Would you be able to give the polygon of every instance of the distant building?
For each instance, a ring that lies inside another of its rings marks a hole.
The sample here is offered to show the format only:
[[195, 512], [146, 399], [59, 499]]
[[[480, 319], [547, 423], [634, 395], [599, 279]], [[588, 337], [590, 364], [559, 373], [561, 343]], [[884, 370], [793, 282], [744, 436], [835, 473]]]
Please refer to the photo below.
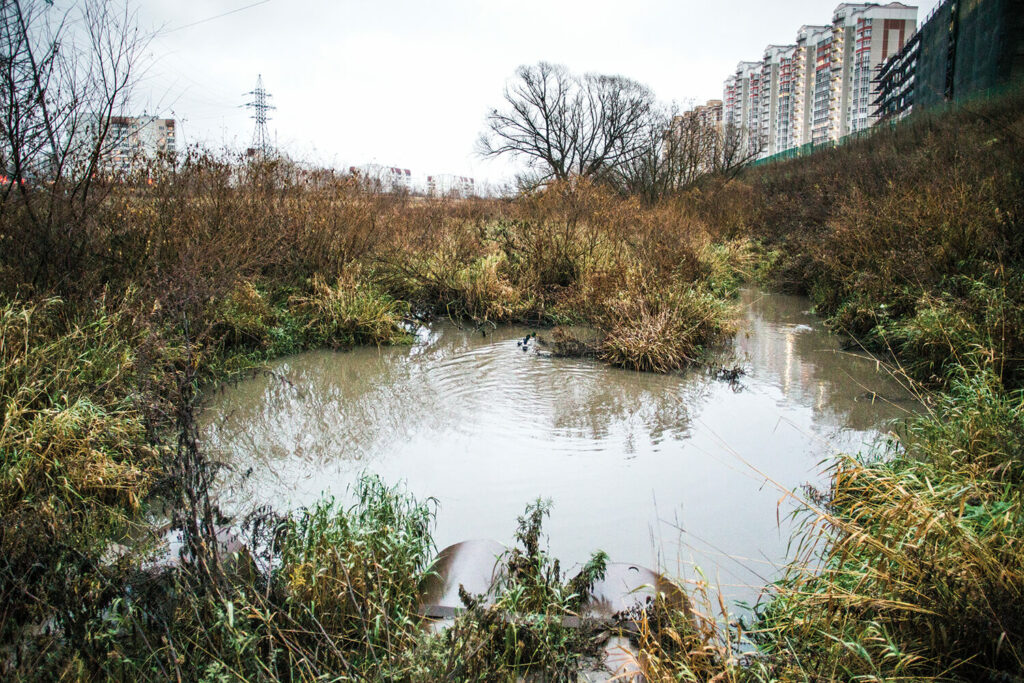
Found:
[[761, 62], [740, 62], [734, 74], [726, 80], [723, 96], [723, 124], [730, 135], [737, 136], [741, 156], [747, 156], [759, 150], [760, 130]]
[[447, 174], [427, 175], [427, 195], [435, 197], [443, 197], [452, 196], [462, 198], [478, 196], [475, 179], [471, 177]]
[[762, 62], [760, 82], [761, 87], [758, 142], [758, 148], [762, 155], [773, 154], [788, 146], [792, 115], [793, 67], [796, 50], [796, 45], [770, 45], [766, 48]]
[[895, 2], [882, 6], [867, 6], [851, 14], [853, 45], [847, 50], [851, 69], [847, 69], [848, 77], [849, 100], [844, 106], [845, 125], [840, 129], [840, 136], [865, 130], [878, 120], [874, 110], [873, 102], [877, 95], [878, 84], [875, 77], [882, 65], [892, 56], [898, 53], [915, 32], [917, 8]]
[[843, 3], [837, 6], [833, 15], [831, 37], [819, 44], [815, 69], [815, 102], [811, 141], [815, 143], [835, 142], [849, 134], [868, 128], [874, 121], [872, 102], [876, 85], [874, 79], [876, 70], [889, 56], [897, 52], [915, 31], [917, 8], [896, 2], [884, 5]]
[[818, 45], [831, 38], [831, 27], [806, 25], [799, 28], [793, 59], [793, 90], [791, 100], [792, 111], [790, 125], [790, 137], [786, 146], [780, 147], [779, 152], [811, 142], [814, 118], [815, 102], [815, 87], [817, 76]]
[[724, 128], [722, 100], [709, 100], [705, 104], [696, 106], [672, 118], [668, 128], [664, 133], [664, 139], [672, 144], [663, 147], [663, 155], [675, 154], [677, 160], [693, 166], [688, 170], [698, 174], [710, 172], [717, 166], [722, 149], [722, 137]]
[[109, 120], [109, 126], [101, 155], [100, 165], [106, 170], [117, 172], [131, 172], [139, 162], [149, 159], [153, 159], [162, 154], [172, 154], [176, 152], [177, 146], [175, 120], [143, 115], [139, 117], [121, 116], [112, 116]]
[[735, 74], [732, 74], [725, 79], [723, 94], [723, 126], [732, 127], [738, 126], [740, 122], [738, 117], [739, 107], [737, 101], [740, 95], [739, 80]]
[[677, 118], [685, 120], [693, 120], [703, 128], [708, 129], [721, 130], [723, 122], [723, 100], [708, 100], [704, 105], [698, 105], [687, 111]]
[[357, 177], [369, 187], [377, 191], [388, 192], [411, 192], [415, 190], [411, 170], [397, 167], [388, 167], [372, 163], [357, 167], [352, 165], [349, 169], [350, 174]]

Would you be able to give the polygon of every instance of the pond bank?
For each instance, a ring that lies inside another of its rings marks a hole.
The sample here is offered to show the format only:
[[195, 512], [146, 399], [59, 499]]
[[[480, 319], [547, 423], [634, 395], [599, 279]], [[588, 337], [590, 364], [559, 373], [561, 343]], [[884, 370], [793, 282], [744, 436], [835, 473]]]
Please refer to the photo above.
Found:
[[211, 396], [204, 414], [203, 439], [211, 454], [233, 464], [233, 475], [223, 479], [219, 491], [224, 509], [243, 513], [247, 505], [271, 503], [280, 508], [312, 504], [323, 492], [341, 497], [364, 471], [374, 472], [388, 482], [405, 481], [412, 494], [439, 499], [435, 543], [440, 547], [471, 538], [493, 538], [505, 543], [523, 506], [538, 497], [551, 499], [554, 507], [546, 527], [553, 555], [569, 565], [582, 563], [599, 547], [616, 559], [658, 567], [675, 576], [691, 576], [695, 564], [721, 583], [727, 599], [751, 601], [784, 561], [789, 532], [776, 483], [790, 490], [821, 482], [819, 467], [822, 451], [857, 451], [885, 431], [888, 420], [909, 414], [910, 396], [869, 359], [846, 352], [809, 312], [806, 299], [748, 289], [740, 295], [741, 320], [730, 357], [748, 371], [735, 383], [717, 381], [701, 370], [661, 375], [616, 369], [592, 360], [550, 357], [539, 344], [524, 352], [521, 343], [530, 328], [502, 326], [484, 335], [446, 323], [425, 328], [411, 347], [359, 348], [346, 352], [317, 351], [280, 359], [265, 373]]

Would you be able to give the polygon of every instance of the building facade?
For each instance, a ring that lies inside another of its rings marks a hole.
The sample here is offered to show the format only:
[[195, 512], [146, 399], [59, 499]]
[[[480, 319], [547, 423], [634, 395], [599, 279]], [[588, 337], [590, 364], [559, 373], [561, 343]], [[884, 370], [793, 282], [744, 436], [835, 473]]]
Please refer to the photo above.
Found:
[[877, 121], [876, 102], [880, 85], [877, 77], [884, 63], [912, 38], [916, 26], [917, 8], [896, 2], [883, 5], [872, 3], [843, 3], [837, 6], [828, 25], [805, 25], [799, 28], [794, 45], [768, 45], [759, 63], [741, 62], [726, 82], [723, 94], [724, 121], [744, 135], [744, 149], [759, 159], [809, 143], [822, 144], [837, 141], [850, 134], [867, 129]]
[[698, 105], [679, 115], [673, 116], [668, 128], [664, 133], [664, 140], [669, 143], [662, 147], [663, 159], [675, 154], [675, 163], [690, 168], [696, 175], [711, 172], [718, 165], [722, 144], [722, 136], [725, 129], [723, 100], [710, 100], [702, 105]]
[[131, 172], [141, 161], [154, 159], [163, 154], [174, 154], [177, 149], [177, 129], [175, 120], [143, 115], [138, 117], [124, 116], [111, 116], [100, 163], [109, 171], [123, 173]]
[[875, 122], [899, 120], [909, 114], [913, 105], [917, 66], [920, 57], [922, 31], [917, 31], [897, 54], [892, 56], [881, 67], [876, 77], [876, 93], [873, 101]]
[[762, 156], [773, 154], [788, 146], [792, 119], [793, 68], [796, 49], [795, 45], [771, 45], [766, 48], [763, 58], [761, 71], [760, 126], [759, 150]]
[[426, 191], [429, 196], [440, 197], [468, 198], [478, 196], [474, 178], [465, 176], [458, 176], [449, 174], [427, 175], [427, 182]]
[[878, 94], [877, 75], [888, 59], [899, 52], [915, 33], [917, 13], [917, 8], [894, 2], [884, 6], [868, 5], [852, 13], [850, 21], [853, 25], [853, 39], [848, 80], [849, 100], [844, 110], [845, 124], [841, 131], [841, 136], [867, 129], [877, 121], [874, 102]]
[[778, 151], [811, 143], [813, 124], [818, 50], [819, 44], [831, 38], [831, 27], [822, 25], [806, 25], [799, 28], [793, 61], [793, 78], [792, 113], [789, 143]]
[[684, 112], [683, 117], [693, 117], [701, 127], [707, 129], [721, 130], [723, 125], [723, 100], [708, 100], [705, 104], [696, 106], [688, 112]]
[[744, 157], [756, 154], [760, 151], [760, 120], [762, 91], [761, 82], [761, 62], [740, 62], [734, 74], [726, 81], [723, 96], [723, 124], [727, 135], [735, 136], [740, 153]]

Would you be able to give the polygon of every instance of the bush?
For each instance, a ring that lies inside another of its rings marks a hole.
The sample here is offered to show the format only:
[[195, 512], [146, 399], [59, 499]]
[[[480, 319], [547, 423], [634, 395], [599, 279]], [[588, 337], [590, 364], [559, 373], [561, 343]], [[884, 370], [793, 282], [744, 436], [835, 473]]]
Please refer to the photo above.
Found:
[[605, 335], [599, 344], [599, 354], [602, 359], [614, 365], [641, 371], [667, 372], [683, 368], [697, 361], [705, 347], [721, 339], [728, 330], [724, 303], [706, 290], [678, 285], [667, 292], [651, 291], [642, 285], [639, 291], [625, 293], [619, 298], [609, 302]]
[[314, 276], [310, 284], [312, 292], [307, 295], [298, 295], [293, 298], [292, 304], [306, 321], [304, 331], [307, 344], [320, 345], [348, 346], [358, 344], [384, 345], [409, 342], [412, 338], [402, 325], [408, 313], [408, 305], [395, 300], [372, 285], [353, 281], [349, 279], [339, 279], [333, 287], [329, 285], [319, 276]]

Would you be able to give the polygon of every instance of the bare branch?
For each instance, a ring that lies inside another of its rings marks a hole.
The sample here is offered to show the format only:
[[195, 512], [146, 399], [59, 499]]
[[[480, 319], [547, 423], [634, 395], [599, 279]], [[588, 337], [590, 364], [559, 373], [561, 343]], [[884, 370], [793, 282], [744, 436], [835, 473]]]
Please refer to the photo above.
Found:
[[491, 110], [478, 145], [480, 154], [491, 157], [507, 155], [525, 159], [533, 171], [546, 178], [566, 178], [573, 175], [595, 177], [605, 174], [611, 167], [640, 155], [650, 115], [654, 108], [654, 96], [647, 87], [623, 77], [589, 74], [581, 77], [573, 75], [563, 66], [541, 62], [534, 66], [520, 66], [513, 83], [506, 87], [504, 94], [505, 108]]

